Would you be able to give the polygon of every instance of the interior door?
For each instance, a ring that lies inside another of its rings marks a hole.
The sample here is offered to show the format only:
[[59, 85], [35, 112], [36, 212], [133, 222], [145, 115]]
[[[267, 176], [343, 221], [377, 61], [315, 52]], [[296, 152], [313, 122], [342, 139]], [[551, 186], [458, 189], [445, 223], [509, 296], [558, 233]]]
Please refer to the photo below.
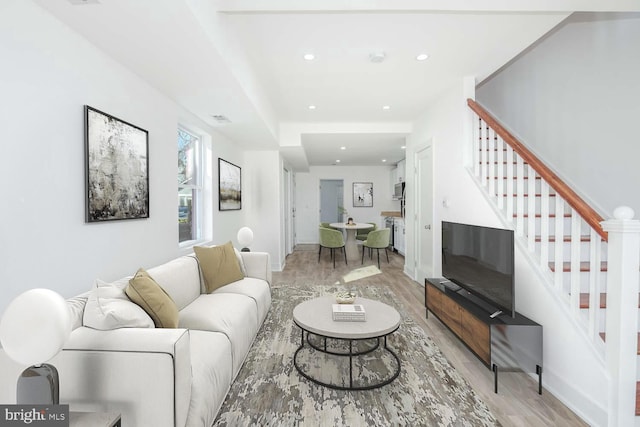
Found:
[[320, 179], [320, 222], [326, 222], [330, 223], [337, 222], [342, 222], [342, 216], [339, 207], [343, 207], [343, 180]]
[[415, 173], [417, 209], [416, 254], [417, 265], [416, 270], [416, 280], [423, 285], [425, 277], [433, 277], [434, 272], [433, 251], [433, 246], [434, 242], [433, 235], [433, 172], [432, 149], [431, 144], [415, 153], [415, 162], [416, 166]]

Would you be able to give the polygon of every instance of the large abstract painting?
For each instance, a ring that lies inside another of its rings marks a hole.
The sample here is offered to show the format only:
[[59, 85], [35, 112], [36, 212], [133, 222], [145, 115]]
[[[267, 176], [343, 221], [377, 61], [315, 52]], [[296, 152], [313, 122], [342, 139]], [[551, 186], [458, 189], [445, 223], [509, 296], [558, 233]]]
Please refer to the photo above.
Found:
[[86, 164], [86, 221], [91, 223], [116, 220], [149, 218], [148, 135], [147, 131], [89, 106], [85, 106], [85, 142]]
[[241, 168], [231, 163], [219, 158], [219, 211], [234, 210], [241, 210]]
[[353, 207], [373, 207], [373, 183], [369, 182], [353, 182]]

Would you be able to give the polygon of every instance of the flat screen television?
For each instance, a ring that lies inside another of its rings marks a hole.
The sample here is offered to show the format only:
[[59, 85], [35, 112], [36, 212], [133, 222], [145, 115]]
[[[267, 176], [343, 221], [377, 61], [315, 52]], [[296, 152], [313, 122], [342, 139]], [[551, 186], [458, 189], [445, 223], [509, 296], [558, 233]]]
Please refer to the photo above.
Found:
[[501, 229], [442, 221], [442, 271], [443, 277], [462, 288], [472, 295], [480, 299], [481, 305], [495, 313], [499, 311], [515, 317], [514, 266], [514, 234], [512, 230]]

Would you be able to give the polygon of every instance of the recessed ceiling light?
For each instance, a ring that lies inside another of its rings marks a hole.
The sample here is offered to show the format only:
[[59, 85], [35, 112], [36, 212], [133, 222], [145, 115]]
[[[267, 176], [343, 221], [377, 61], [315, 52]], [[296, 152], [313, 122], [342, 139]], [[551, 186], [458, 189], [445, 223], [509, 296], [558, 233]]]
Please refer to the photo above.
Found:
[[382, 159], [382, 162], [386, 162], [388, 160], [386, 159]]
[[308, 61], [311, 61], [315, 59], [315, 55], [311, 53], [306, 53], [308, 54], [304, 54], [303, 58]]
[[316, 108], [316, 106], [314, 105], [310, 105], [307, 107], [311, 110], [315, 110]]
[[373, 52], [375, 53], [371, 53], [369, 56], [370, 61], [374, 63], [380, 63], [384, 61], [386, 57], [386, 56], [385, 52]]
[[404, 150], [405, 148], [406, 150], [406, 146], [402, 145], [404, 146], [399, 147]]
[[423, 61], [429, 58], [429, 55], [425, 53], [423, 53], [416, 56], [416, 60], [421, 61]]
[[346, 150], [346, 146], [341, 146], [340, 149], [342, 150]]
[[340, 160], [338, 159], [337, 158], [336, 163], [340, 163]]
[[384, 110], [389, 110], [390, 108], [390, 106], [389, 105], [385, 105], [381, 108]]

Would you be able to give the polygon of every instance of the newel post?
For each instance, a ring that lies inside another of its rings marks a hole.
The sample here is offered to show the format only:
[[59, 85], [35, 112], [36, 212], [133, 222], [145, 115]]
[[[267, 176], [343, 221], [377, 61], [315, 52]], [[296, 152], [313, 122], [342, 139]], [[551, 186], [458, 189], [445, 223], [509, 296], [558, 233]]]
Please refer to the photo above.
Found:
[[608, 398], [608, 426], [635, 426], [635, 412], [637, 375], [636, 371], [638, 324], [638, 304], [640, 271], [640, 221], [632, 219], [635, 213], [631, 208], [622, 206], [615, 209], [613, 219], [601, 222], [603, 229], [608, 232], [606, 319], [606, 364], [610, 378]]

